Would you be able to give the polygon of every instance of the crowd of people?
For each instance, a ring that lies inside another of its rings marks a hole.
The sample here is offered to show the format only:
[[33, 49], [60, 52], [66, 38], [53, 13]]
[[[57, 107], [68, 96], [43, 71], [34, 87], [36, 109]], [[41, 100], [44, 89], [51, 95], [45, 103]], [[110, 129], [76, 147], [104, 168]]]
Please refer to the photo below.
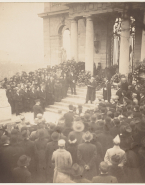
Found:
[[18, 73], [9, 79], [5, 78], [3, 82], [2, 83], [2, 88], [6, 89], [6, 93], [10, 107], [11, 105], [12, 114], [16, 113], [17, 116], [23, 112], [33, 112], [33, 106], [35, 105], [35, 101], [39, 98], [41, 105], [42, 109], [44, 110], [46, 106], [54, 104], [54, 102], [58, 102], [60, 101], [67, 96], [67, 92], [69, 87], [71, 88], [71, 94], [76, 94], [76, 76], [73, 70], [69, 69], [65, 72], [59, 69], [55, 69], [51, 68], [47, 67], [49, 68], [39, 69], [34, 72], [33, 72], [25, 73], [27, 72], [22, 72], [22, 74]]
[[5, 126], [0, 129], [0, 182], [13, 182], [17, 183], [32, 182], [54, 182], [61, 183], [65, 182], [70, 183], [78, 183], [82, 182], [87, 183], [91, 182], [96, 183], [138, 183], [145, 182], [145, 101], [144, 92], [139, 91], [139, 87], [134, 80], [130, 86], [126, 79], [122, 78], [115, 96], [110, 99], [100, 99], [98, 105], [95, 105], [94, 109], [89, 109], [84, 112], [82, 105], [75, 106], [69, 105], [68, 113], [60, 114], [57, 124], [46, 122], [42, 114], [36, 113], [34, 121], [35, 125], [26, 120], [24, 116], [21, 116], [15, 123], [10, 130]]

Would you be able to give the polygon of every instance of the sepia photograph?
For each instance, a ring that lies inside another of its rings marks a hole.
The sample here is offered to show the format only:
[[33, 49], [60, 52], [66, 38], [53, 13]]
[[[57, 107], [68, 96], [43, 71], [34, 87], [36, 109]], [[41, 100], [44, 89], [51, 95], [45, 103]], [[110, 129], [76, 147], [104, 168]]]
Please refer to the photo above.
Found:
[[145, 2], [105, 1], [82, 2], [77, 1], [55, 2], [51, 1], [41, 2], [0, 2], [0, 183], [145, 183]]

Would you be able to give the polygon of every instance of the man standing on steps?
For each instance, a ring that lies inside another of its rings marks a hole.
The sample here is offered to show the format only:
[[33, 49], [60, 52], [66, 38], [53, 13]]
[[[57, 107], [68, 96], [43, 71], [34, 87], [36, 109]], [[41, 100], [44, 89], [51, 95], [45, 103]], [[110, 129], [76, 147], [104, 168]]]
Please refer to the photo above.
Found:
[[69, 82], [71, 90], [71, 94], [77, 95], [76, 94], [76, 77], [73, 71], [71, 69], [69, 76]]
[[88, 103], [89, 99], [92, 105], [92, 101], [96, 100], [95, 99], [96, 87], [96, 85], [94, 77], [91, 77], [91, 78], [87, 86], [87, 92], [86, 99], [86, 103]]

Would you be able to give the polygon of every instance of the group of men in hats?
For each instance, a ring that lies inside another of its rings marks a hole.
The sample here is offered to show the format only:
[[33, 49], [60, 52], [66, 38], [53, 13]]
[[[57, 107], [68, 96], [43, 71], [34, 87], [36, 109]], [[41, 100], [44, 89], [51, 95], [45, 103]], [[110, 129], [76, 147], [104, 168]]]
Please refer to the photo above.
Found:
[[7, 98], [12, 110], [12, 113], [16, 113], [16, 115], [18, 115], [23, 112], [26, 112], [33, 111], [33, 106], [35, 105], [35, 101], [39, 99], [41, 107], [44, 110], [46, 106], [54, 104], [55, 101], [59, 102], [63, 98], [67, 97], [67, 92], [69, 87], [71, 88], [71, 92], [72, 94], [76, 94], [76, 76], [72, 69], [66, 72], [62, 71], [63, 70], [48, 67], [36, 70], [35, 72], [31, 72], [27, 73], [23, 71], [21, 74], [17, 73], [9, 79], [5, 78], [1, 84], [2, 88], [6, 89], [6, 94]]
[[[139, 90], [140, 88], [134, 81], [130, 86], [127, 82], [125, 78], [122, 78], [115, 97], [100, 100], [99, 104], [93, 109], [89, 109], [84, 112], [83, 107], [79, 104], [77, 108], [70, 104], [68, 112], [60, 116], [57, 124], [46, 122], [41, 112], [37, 111], [39, 104], [36, 105], [34, 124], [29, 122], [22, 116], [15, 123], [11, 129], [9, 129], [5, 126], [0, 128], [0, 178], [1, 182], [54, 182], [61, 183], [65, 182], [71, 183], [75, 182], [77, 183], [82, 182], [87, 183], [91, 182], [96, 183], [134, 183], [145, 182], [145, 103], [144, 92]], [[91, 80], [89, 88], [93, 88], [93, 79]], [[88, 101], [92, 101], [91, 96], [88, 96]], [[71, 93], [75, 93], [75, 86]], [[89, 90], [93, 96], [93, 89]], [[33, 86], [31, 90], [36, 90]], [[44, 88], [47, 89], [47, 84]]]

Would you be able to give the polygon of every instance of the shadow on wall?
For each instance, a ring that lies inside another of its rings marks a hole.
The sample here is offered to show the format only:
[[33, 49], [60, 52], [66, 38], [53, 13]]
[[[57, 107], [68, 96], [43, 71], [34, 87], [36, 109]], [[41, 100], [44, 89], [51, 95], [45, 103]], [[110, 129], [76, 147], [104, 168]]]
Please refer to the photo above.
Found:
[[12, 77], [14, 75], [18, 72], [24, 71], [28, 72], [33, 71], [39, 68], [42, 68], [43, 67], [43, 63], [42, 62], [40, 63], [41, 62], [37, 63], [20, 63], [4, 62], [0, 62], [0, 81], [4, 79], [5, 77], [8, 78]]

